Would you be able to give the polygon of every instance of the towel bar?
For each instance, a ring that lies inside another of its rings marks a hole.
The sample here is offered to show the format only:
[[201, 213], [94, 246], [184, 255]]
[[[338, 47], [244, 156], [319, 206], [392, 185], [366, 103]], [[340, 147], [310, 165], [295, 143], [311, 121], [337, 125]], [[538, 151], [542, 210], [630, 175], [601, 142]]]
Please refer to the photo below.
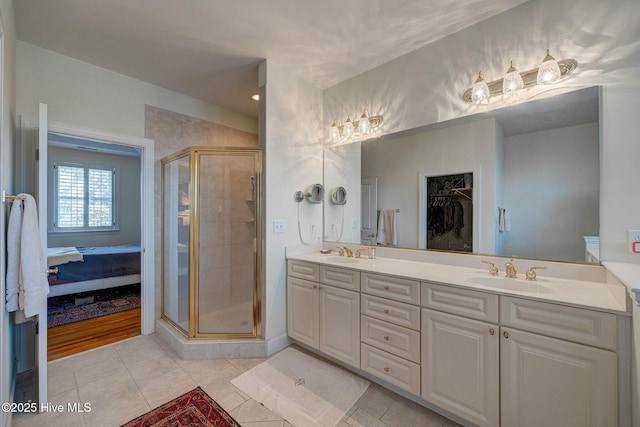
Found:
[[4, 203], [8, 200], [6, 199], [13, 200], [24, 200], [27, 198], [26, 197], [22, 195], [18, 195], [16, 196], [7, 194], [3, 189], [2, 194], [2, 203]]

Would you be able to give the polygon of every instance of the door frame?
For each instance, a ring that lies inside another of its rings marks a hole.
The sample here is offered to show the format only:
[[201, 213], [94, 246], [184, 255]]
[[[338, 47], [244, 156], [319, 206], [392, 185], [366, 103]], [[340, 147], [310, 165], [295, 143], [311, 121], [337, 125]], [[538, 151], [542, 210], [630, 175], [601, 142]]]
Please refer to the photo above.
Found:
[[141, 258], [141, 331], [143, 335], [154, 333], [155, 323], [155, 246], [154, 171], [155, 156], [154, 151], [154, 141], [150, 139], [125, 135], [89, 128], [51, 121], [48, 124], [48, 132], [57, 133], [77, 137], [91, 139], [138, 148], [141, 150]]

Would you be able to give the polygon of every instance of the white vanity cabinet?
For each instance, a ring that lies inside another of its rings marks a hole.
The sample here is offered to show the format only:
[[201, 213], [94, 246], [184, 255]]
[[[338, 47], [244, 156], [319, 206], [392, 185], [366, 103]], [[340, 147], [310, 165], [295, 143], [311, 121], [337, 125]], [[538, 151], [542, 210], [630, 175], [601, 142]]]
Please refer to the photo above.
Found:
[[500, 426], [500, 409], [498, 296], [490, 294], [435, 284], [422, 283], [422, 307], [422, 319], [422, 398], [480, 426]]
[[618, 358], [615, 352], [617, 335], [616, 331], [617, 319], [613, 314], [505, 296], [500, 296], [500, 318], [502, 325], [500, 333], [501, 397], [501, 415], [502, 425], [544, 426], [618, 426]]
[[423, 302], [422, 320], [422, 398], [481, 426], [616, 426], [618, 413], [617, 396], [617, 354], [611, 350], [616, 346], [616, 316], [612, 314], [505, 296], [428, 283], [422, 283]]
[[415, 395], [420, 395], [420, 344], [421, 340], [420, 307], [420, 282], [397, 277], [363, 272], [361, 276], [361, 326], [362, 352], [361, 369]]
[[360, 368], [360, 272], [352, 270], [329, 267], [298, 261], [288, 260], [287, 294], [287, 320], [289, 336], [334, 358], [355, 367]]
[[[287, 288], [288, 336], [354, 368], [366, 376], [400, 389], [400, 393], [459, 417], [458, 421], [479, 426], [507, 427], [516, 426], [579, 426], [610, 427], [630, 425], [629, 383], [630, 363], [626, 350], [630, 339], [629, 324], [623, 305], [591, 303], [577, 307], [564, 302], [574, 300], [514, 292], [496, 291], [460, 284], [462, 280], [453, 276], [450, 284], [430, 282], [423, 270], [407, 271], [405, 262], [398, 262], [397, 269], [388, 258], [381, 262], [359, 262], [359, 269], [289, 258]], [[595, 292], [591, 283], [581, 288], [574, 283], [576, 300], [584, 300], [584, 292]]]

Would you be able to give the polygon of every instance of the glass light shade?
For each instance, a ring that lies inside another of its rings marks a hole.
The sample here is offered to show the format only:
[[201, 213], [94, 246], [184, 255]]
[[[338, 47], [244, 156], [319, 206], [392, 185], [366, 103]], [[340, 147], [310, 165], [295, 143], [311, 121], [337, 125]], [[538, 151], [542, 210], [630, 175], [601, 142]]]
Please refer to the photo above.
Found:
[[511, 95], [515, 93], [524, 87], [524, 83], [522, 78], [519, 72], [513, 66], [512, 60], [510, 66], [505, 75], [503, 79], [503, 95]]
[[334, 120], [330, 129], [330, 131], [329, 136], [332, 142], [338, 142], [340, 139], [340, 132], [338, 127], [336, 124], [335, 120]]
[[351, 116], [349, 115], [343, 127], [343, 135], [345, 138], [349, 138], [353, 136], [354, 132], [354, 128], [353, 123], [351, 119]]
[[370, 124], [368, 116], [366, 114], [366, 110], [364, 110], [360, 118], [358, 124], [358, 129], [361, 135], [365, 135], [369, 133], [370, 129]]
[[547, 48], [547, 54], [540, 65], [538, 70], [537, 77], [537, 84], [551, 84], [556, 82], [560, 79], [561, 75], [560, 69], [556, 60], [549, 54], [549, 50]]
[[478, 77], [472, 87], [471, 96], [472, 102], [475, 104], [479, 104], [488, 103], [490, 92], [487, 84], [484, 80], [481, 71]]

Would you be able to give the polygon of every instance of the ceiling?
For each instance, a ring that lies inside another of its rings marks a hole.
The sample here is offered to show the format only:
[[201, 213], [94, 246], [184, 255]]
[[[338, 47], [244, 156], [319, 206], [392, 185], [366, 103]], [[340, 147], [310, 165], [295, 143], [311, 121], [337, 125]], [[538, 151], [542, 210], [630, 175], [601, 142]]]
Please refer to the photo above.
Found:
[[248, 97], [258, 89], [258, 64], [266, 57], [295, 72], [320, 88], [329, 87], [524, 2], [525, 0], [325, 0], [319, 1], [291, 0], [19, 0], [14, 2], [18, 39], [132, 77], [251, 116], [257, 116], [257, 104]]

